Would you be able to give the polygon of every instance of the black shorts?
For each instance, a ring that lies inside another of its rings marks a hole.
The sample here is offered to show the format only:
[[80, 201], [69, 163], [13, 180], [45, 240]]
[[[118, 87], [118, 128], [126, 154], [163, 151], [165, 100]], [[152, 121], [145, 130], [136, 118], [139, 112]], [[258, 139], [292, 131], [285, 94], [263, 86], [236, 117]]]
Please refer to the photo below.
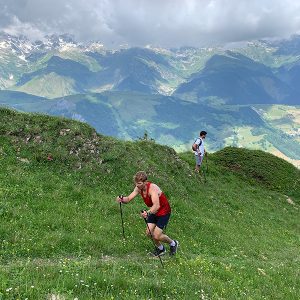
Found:
[[163, 230], [167, 225], [171, 214], [170, 213], [162, 216], [157, 216], [154, 214], [150, 214], [147, 219], [147, 223], [151, 223], [156, 224], [156, 226]]

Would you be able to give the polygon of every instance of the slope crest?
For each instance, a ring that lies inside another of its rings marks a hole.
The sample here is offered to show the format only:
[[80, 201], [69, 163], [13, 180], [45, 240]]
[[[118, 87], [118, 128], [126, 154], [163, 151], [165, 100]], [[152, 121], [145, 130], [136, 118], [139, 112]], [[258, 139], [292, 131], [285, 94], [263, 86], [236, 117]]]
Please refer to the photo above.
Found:
[[300, 193], [300, 171], [291, 164], [280, 158], [260, 150], [250, 150], [242, 148], [231, 147], [227, 147], [215, 153], [215, 160], [223, 167], [243, 177], [248, 180], [258, 182], [263, 186], [272, 190], [276, 190], [286, 194], [287, 195], [299, 197]]

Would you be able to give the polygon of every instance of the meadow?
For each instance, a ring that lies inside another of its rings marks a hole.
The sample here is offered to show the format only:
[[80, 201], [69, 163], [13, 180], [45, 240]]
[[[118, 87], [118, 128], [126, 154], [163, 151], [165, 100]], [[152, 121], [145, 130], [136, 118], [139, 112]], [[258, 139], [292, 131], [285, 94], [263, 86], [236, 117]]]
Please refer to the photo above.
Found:
[[[189, 299], [300, 299], [300, 250], [300, 171], [285, 161], [265, 152], [228, 147], [214, 153], [208, 153], [203, 165], [201, 174], [194, 174], [193, 154], [189, 152], [178, 154], [171, 148], [159, 145], [152, 140], [142, 139], [132, 142], [126, 142], [98, 134], [86, 124], [61, 118], [32, 114], [25, 114], [1, 108], [0, 137], [0, 299]], [[148, 255], [153, 247], [152, 243], [145, 235], [145, 225], [138, 212], [144, 207], [141, 197], [122, 207], [125, 227], [125, 240], [122, 235], [120, 209], [114, 198], [121, 194], [128, 195], [134, 187], [132, 177], [138, 170], [146, 170], [150, 180], [158, 184], [169, 198], [172, 208], [172, 217], [166, 230], [168, 235], [178, 240], [180, 247], [176, 257], [163, 256], [163, 268], [159, 260]]]

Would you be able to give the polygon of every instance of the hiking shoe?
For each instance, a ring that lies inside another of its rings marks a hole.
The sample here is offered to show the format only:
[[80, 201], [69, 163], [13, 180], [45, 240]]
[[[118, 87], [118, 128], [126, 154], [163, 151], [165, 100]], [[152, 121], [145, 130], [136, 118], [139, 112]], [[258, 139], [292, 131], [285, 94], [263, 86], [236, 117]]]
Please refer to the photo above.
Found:
[[178, 249], [179, 243], [177, 240], [174, 240], [175, 244], [174, 246], [170, 246], [170, 254], [171, 256], [175, 255]]
[[155, 249], [152, 253], [152, 255], [157, 257], [165, 254], [166, 252], [166, 250], [164, 246], [162, 250], [158, 249], [160, 248], [155, 247]]

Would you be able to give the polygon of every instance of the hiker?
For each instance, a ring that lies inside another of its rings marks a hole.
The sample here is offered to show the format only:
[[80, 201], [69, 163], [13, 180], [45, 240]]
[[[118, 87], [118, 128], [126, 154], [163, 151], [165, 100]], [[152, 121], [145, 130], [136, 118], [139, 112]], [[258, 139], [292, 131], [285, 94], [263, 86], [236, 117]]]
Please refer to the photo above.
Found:
[[206, 154], [206, 151], [204, 147], [204, 139], [206, 138], [207, 132], [205, 131], [201, 131], [199, 136], [195, 141], [192, 148], [193, 148], [196, 162], [195, 167], [195, 171], [199, 173], [200, 167], [202, 163], [204, 155]]
[[[128, 203], [138, 195], [140, 194], [143, 199], [145, 204], [149, 207], [148, 211], [144, 210], [139, 214], [146, 220], [147, 224], [146, 235], [151, 238], [151, 234], [155, 243], [156, 247], [153, 253], [154, 256], [158, 256], [162, 255], [166, 253], [166, 249], [162, 243], [168, 243], [170, 246], [170, 255], [175, 255], [177, 251], [179, 244], [177, 240], [173, 240], [163, 233], [164, 228], [166, 227], [170, 217], [171, 213], [171, 209], [168, 201], [166, 197], [159, 187], [155, 184], [147, 180], [147, 175], [144, 171], [140, 171], [135, 174], [134, 178], [135, 188], [129, 196], [121, 196], [117, 197], [117, 202], [124, 203]], [[149, 229], [151, 233], [150, 235]]]

